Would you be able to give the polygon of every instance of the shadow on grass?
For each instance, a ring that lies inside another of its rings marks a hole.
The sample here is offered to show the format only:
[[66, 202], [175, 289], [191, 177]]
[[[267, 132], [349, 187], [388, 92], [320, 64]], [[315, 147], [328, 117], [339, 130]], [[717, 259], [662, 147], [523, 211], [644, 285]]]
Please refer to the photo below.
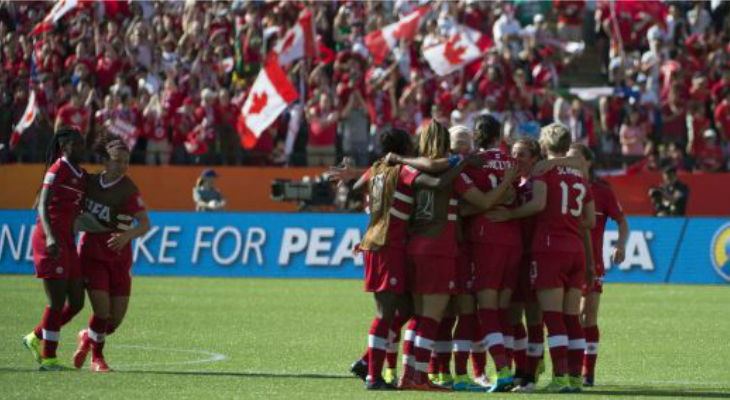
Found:
[[687, 398], [710, 399], [730, 399], [730, 387], [693, 388], [668, 387], [664, 388], [639, 386], [633, 385], [602, 385], [599, 387], [585, 390], [582, 394], [589, 395], [626, 397], [630, 396], [639, 397], [676, 397]]
[[[217, 371], [176, 371], [119, 369], [113, 373], [130, 374], [157, 375], [182, 376], [200, 376], [223, 377], [256, 378], [264, 378], [279, 379], [283, 378], [304, 379], [356, 379], [351, 375], [338, 374], [296, 373], [277, 373], [255, 372]], [[38, 368], [20, 368], [0, 367], [0, 373], [39, 373]], [[77, 372], [74, 368], [63, 372]], [[87, 371], [77, 371], [83, 373]]]

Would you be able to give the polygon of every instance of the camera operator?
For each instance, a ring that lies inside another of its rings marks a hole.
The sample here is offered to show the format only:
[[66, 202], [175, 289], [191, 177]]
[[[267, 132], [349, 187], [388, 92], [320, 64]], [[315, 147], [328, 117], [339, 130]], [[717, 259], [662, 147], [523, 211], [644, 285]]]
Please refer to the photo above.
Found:
[[655, 216], [661, 217], [670, 216], [684, 216], [689, 197], [689, 186], [678, 180], [675, 166], [670, 166], [663, 169], [663, 183], [659, 186], [650, 188], [649, 194]]

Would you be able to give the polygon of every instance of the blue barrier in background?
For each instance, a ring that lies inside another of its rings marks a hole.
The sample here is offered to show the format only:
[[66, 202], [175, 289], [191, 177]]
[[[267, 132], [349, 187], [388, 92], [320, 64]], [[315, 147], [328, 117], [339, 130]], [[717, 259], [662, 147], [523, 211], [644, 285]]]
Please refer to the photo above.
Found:
[[[139, 275], [213, 276], [296, 278], [363, 278], [362, 258], [351, 255], [353, 246], [360, 242], [368, 218], [363, 214], [194, 213], [174, 212], [151, 212], [153, 227], [148, 236], [135, 242], [133, 273]], [[607, 282], [676, 283], [717, 284], [730, 282], [730, 220], [705, 218], [669, 218], [631, 217], [629, 223], [631, 232], [627, 244], [627, 259], [620, 265], [612, 265], [609, 258], [618, 235], [614, 223], [608, 225], [604, 242], [604, 261], [607, 268]], [[0, 273], [31, 274], [33, 269], [30, 241], [35, 222], [35, 213], [30, 211], [0, 211]]]

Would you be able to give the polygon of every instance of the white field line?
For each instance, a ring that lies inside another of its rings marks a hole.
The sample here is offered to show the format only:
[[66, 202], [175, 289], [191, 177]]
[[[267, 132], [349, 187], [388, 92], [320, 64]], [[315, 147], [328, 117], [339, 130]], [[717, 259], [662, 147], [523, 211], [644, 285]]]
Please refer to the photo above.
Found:
[[173, 348], [168, 348], [148, 346], [134, 345], [115, 344], [114, 347], [122, 348], [146, 350], [165, 352], [196, 354], [204, 356], [205, 357], [194, 360], [185, 361], [165, 362], [131, 363], [132, 364], [115, 364], [114, 367], [120, 369], [130, 369], [139, 367], [150, 366], [175, 365], [190, 365], [199, 364], [222, 361], [228, 359], [227, 355], [201, 350], [193, 350]]

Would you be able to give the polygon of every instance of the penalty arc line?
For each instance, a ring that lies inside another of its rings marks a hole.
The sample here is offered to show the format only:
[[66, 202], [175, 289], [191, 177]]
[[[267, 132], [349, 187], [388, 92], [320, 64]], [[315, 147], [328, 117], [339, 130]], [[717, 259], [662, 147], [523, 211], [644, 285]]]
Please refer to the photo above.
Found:
[[184, 361], [165, 362], [136, 363], [115, 365], [115, 368], [122, 370], [126, 369], [149, 366], [176, 365], [190, 365], [199, 364], [222, 361], [229, 359], [226, 355], [203, 350], [193, 350], [173, 348], [168, 348], [149, 346], [133, 345], [115, 344], [115, 347], [122, 348], [146, 350], [171, 352], [203, 355], [207, 357], [201, 359]]

